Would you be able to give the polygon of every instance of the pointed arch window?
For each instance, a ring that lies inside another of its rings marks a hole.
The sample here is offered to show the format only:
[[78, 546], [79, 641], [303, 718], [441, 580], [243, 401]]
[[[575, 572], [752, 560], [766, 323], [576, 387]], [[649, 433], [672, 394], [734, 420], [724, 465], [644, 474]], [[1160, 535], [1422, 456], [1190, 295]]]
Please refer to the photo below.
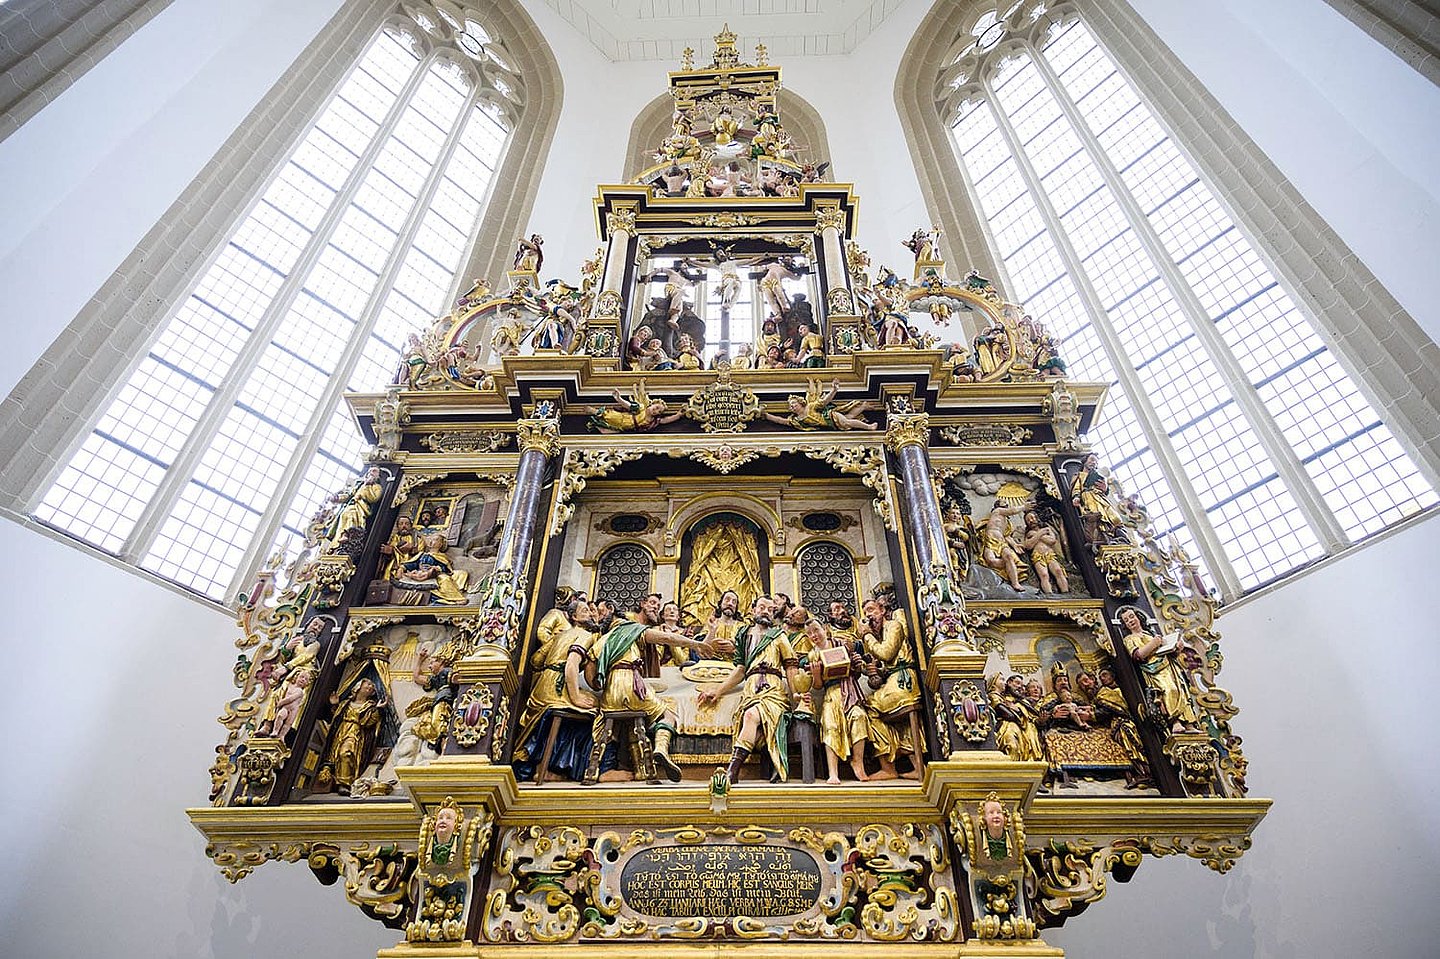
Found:
[[363, 443], [341, 404], [345, 390], [377, 390], [392, 378], [405, 337], [442, 313], [469, 249], [516, 115], [523, 79], [511, 70], [491, 31], [419, 4], [408, 18], [394, 17], [377, 34], [195, 283], [33, 510], [39, 521], [214, 600], [226, 600], [272, 547], [294, 545], [327, 492], [342, 487], [362, 458]]
[[1009, 294], [1063, 337], [1071, 376], [1111, 384], [1104, 417], [1088, 437], [1129, 488], [1142, 494], [1159, 530], [1199, 557], [1226, 597], [1232, 598], [1437, 503], [1435, 491], [1186, 155], [1080, 17], [1066, 6], [1020, 3], [982, 13], [939, 78], [937, 89], [965, 178]]

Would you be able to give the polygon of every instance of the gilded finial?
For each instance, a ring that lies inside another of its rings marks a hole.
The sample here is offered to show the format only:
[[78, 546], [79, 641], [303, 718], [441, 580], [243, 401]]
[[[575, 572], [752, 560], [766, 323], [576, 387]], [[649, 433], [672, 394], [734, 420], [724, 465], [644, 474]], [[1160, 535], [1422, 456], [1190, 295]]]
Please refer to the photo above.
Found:
[[757, 66], [764, 66], [768, 65], [768, 50], [765, 44], [761, 43], [757, 43], [756, 48], [756, 62]]
[[722, 31], [714, 37], [716, 47], [713, 67], [721, 69], [731, 69], [739, 65], [739, 56], [736, 47], [737, 36], [726, 23]]
[[695, 50], [690, 47], [686, 47], [682, 52], [681, 67], [682, 71], [690, 71], [694, 69], [694, 60]]

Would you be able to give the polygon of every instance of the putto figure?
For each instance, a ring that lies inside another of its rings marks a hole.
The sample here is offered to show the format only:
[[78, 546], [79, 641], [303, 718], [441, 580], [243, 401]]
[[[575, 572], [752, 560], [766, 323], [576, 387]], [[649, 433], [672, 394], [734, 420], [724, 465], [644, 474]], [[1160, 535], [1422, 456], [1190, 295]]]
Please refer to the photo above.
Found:
[[677, 421], [684, 416], [683, 411], [668, 412], [668, 404], [662, 399], [649, 397], [644, 381], [639, 380], [633, 394], [628, 400], [616, 389], [613, 394], [614, 402], [608, 406], [587, 408], [590, 428], [601, 433], [647, 432], [655, 429], [659, 426]]
[[833, 402], [840, 386], [836, 379], [827, 391], [821, 392], [818, 380], [810, 380], [806, 395], [793, 394], [787, 399], [790, 415], [782, 416], [766, 412], [765, 417], [772, 422], [803, 430], [837, 429], [842, 430], [877, 430], [880, 426], [863, 418], [860, 414], [873, 408], [868, 401], [857, 401], [841, 406]]

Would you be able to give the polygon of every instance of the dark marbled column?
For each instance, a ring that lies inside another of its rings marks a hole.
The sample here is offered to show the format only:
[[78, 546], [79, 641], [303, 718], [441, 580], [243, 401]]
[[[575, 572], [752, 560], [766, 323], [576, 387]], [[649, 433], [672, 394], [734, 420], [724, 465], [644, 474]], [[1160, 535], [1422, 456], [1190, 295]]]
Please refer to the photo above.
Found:
[[452, 677], [456, 690], [453, 715], [443, 753], [448, 757], [468, 757], [486, 762], [497, 761], [504, 752], [511, 722], [516, 716], [516, 706], [512, 701], [519, 683], [513, 659], [520, 646], [520, 632], [530, 591], [528, 581], [536, 535], [544, 522], [545, 485], [551, 463], [559, 448], [558, 420], [546, 417], [520, 420], [517, 424], [517, 437], [520, 454], [508, 512], [489, 589], [483, 598], [472, 639], [475, 645], [454, 666]]

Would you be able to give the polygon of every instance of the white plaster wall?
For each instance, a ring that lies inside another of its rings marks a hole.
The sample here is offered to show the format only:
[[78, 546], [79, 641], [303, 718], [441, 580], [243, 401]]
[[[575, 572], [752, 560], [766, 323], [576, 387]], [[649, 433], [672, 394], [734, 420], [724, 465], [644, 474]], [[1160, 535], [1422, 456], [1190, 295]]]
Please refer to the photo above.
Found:
[[[220, 879], [181, 810], [205, 800], [218, 711], [228, 695], [234, 629], [223, 616], [16, 524], [0, 523], [0, 551], [13, 558], [0, 593], [7, 610], [0, 701], [6, 775], [0, 778], [0, 845], [11, 858], [0, 879], [0, 940], [7, 955], [366, 956], [399, 937], [359, 917], [336, 888], [320, 888], [303, 865], [267, 865], [236, 888]], [[1053, 938], [1077, 956], [1277, 957], [1433, 955], [1440, 914], [1425, 906], [1440, 840], [1431, 800], [1440, 786], [1428, 719], [1436, 680], [1440, 603], [1433, 583], [1440, 519], [1430, 519], [1254, 600], [1225, 616], [1226, 682], [1238, 700], [1254, 792], [1278, 803], [1236, 871], [1222, 878], [1187, 860], [1146, 861], [1135, 879]], [[8, 389], [115, 267], [340, 3], [336, 0], [179, 0], [0, 147], [0, 288], [5, 291], [0, 383]], [[1406, 306], [1435, 334], [1435, 196], [1434, 88], [1416, 88], [1317, 0], [1185, 4], [1177, 0], [1132, 0]], [[879, 261], [904, 262], [898, 239], [926, 220], [891, 100], [895, 64], [927, 4], [908, 0], [851, 57], [786, 63], [786, 80], [825, 116], [838, 173], [861, 191], [861, 241]], [[595, 244], [589, 203], [594, 183], [619, 176], [631, 117], [664, 86], [660, 64], [608, 65], [541, 3], [528, 4], [565, 70], [565, 112], [531, 226], [547, 235], [557, 274], [572, 274]], [[1337, 75], [1350, 85], [1343, 96], [1325, 85]]]

